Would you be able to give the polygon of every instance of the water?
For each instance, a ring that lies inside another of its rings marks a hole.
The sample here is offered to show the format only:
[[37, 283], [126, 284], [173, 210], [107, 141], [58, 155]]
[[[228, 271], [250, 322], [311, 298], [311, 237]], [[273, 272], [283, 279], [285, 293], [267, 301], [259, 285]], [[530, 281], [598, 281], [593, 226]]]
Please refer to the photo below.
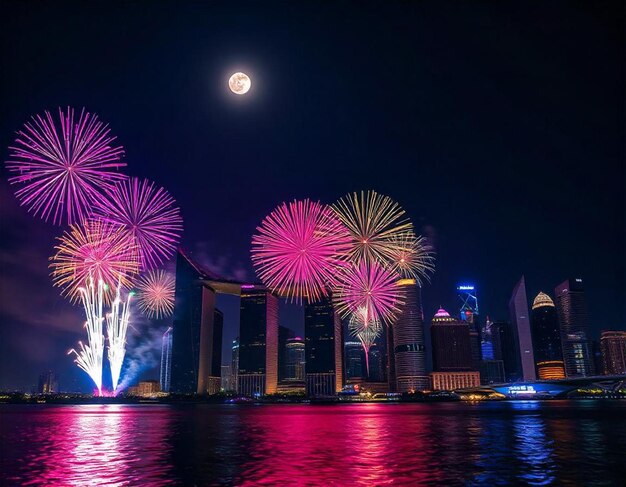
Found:
[[89, 405], [67, 406], [43, 405], [0, 405], [1, 462], [2, 485], [86, 486], [91, 485], [243, 485], [335, 486], [432, 485], [626, 485], [626, 402], [554, 401], [550, 402], [499, 402], [481, 403], [306, 405]]

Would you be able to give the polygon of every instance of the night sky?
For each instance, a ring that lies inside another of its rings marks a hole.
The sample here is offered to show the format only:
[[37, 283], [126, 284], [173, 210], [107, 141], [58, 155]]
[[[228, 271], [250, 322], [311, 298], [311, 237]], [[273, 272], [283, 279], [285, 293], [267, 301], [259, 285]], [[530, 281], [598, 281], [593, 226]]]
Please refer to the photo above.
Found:
[[[437, 250], [437, 271], [424, 291], [425, 315], [429, 319], [440, 304], [454, 312], [459, 306], [454, 287], [464, 280], [478, 285], [481, 315], [508, 320], [507, 302], [515, 282], [525, 274], [529, 301], [541, 290], [553, 295], [555, 286], [568, 277], [583, 277], [587, 289], [592, 335], [597, 337], [601, 329], [626, 329], [625, 303], [624, 16], [622, 3], [462, 2], [298, 3], [197, 2], [184, 7], [154, 1], [123, 4], [3, 1], [0, 13], [2, 52], [0, 144], [4, 161], [16, 132], [31, 115], [62, 106], [85, 107], [107, 122], [126, 150], [127, 174], [149, 178], [166, 187], [178, 201], [186, 224], [182, 245], [207, 266], [226, 276], [254, 279], [248, 254], [251, 235], [264, 216], [283, 200], [307, 197], [329, 203], [351, 191], [374, 189], [397, 200]], [[3, 166], [0, 177], [1, 234], [0, 245], [0, 389], [30, 389], [40, 372], [51, 367], [59, 372], [63, 389], [87, 389], [88, 381], [65, 353], [83, 335], [81, 310], [66, 303], [52, 286], [47, 267], [55, 238], [63, 229], [33, 218], [16, 203]], [[165, 324], [136, 321], [130, 352], [149, 376], [155, 364], [154, 347]], [[234, 71], [248, 72], [254, 85], [246, 97], [230, 94], [226, 80]], [[218, 303], [227, 314], [227, 339], [237, 334], [237, 302], [231, 298]], [[285, 311], [283, 323], [301, 332], [298, 309]]]

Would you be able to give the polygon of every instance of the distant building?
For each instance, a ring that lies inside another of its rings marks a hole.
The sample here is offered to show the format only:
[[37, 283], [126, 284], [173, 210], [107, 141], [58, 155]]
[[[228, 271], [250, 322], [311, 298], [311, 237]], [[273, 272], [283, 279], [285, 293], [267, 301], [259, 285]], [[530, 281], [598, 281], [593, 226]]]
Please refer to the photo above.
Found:
[[509, 303], [510, 318], [516, 329], [519, 349], [522, 377], [524, 381], [536, 380], [535, 367], [530, 321], [524, 276], [523, 275], [514, 288]]
[[477, 297], [477, 289], [475, 285], [465, 283], [457, 286], [458, 295], [461, 302], [460, 315], [460, 319], [470, 325], [470, 342], [472, 357], [472, 366], [473, 370], [479, 370], [482, 357], [481, 341], [478, 298]]
[[161, 360], [160, 367], [160, 383], [161, 391], [166, 392], [170, 392], [171, 378], [171, 361], [172, 357], [173, 331], [173, 327], [168, 327], [163, 335], [162, 340]]
[[394, 330], [394, 344], [396, 391], [405, 392], [412, 390], [425, 390], [429, 388], [430, 379], [426, 372], [426, 362], [424, 340], [424, 321], [421, 298], [421, 288], [414, 279], [403, 279], [398, 282], [398, 286], [402, 287], [404, 292], [404, 304], [400, 305], [400, 312], [396, 321], [393, 326]]
[[287, 344], [288, 340], [295, 337], [295, 332], [291, 329], [285, 326], [279, 325], [278, 340], [278, 381], [280, 382], [286, 380], [287, 374]]
[[231, 365], [221, 365], [221, 389], [226, 392], [230, 391], [234, 391], [233, 381], [233, 377], [231, 367]]
[[245, 396], [256, 396], [277, 393], [278, 379], [278, 299], [264, 288], [256, 286], [247, 286], [241, 290], [240, 313], [240, 321], [238, 383], [238, 392]]
[[239, 336], [233, 340], [231, 350], [232, 353], [231, 358], [231, 369], [232, 383], [233, 391], [238, 391], [238, 381], [239, 359]]
[[346, 380], [351, 379], [366, 379], [365, 366], [365, 355], [362, 344], [358, 341], [347, 341], [344, 345], [345, 366]]
[[[386, 373], [385, 375], [386, 367], [386, 347], [380, 346], [377, 342], [370, 348], [369, 355], [369, 382], [386, 382]], [[388, 392], [388, 385], [386, 389]]]
[[502, 383], [506, 382], [506, 378], [504, 364], [503, 360], [482, 360], [481, 365], [480, 376], [481, 384], [485, 385]]
[[286, 374], [284, 379], [290, 381], [305, 381], [305, 341], [300, 337], [287, 338], [285, 347], [286, 349], [286, 357], [285, 362]]
[[473, 360], [470, 339], [470, 324], [450, 316], [448, 312], [440, 308], [433, 318], [431, 324], [431, 338], [434, 370], [431, 374], [432, 386], [433, 390], [451, 390], [480, 385], [480, 372], [473, 369]]
[[617, 375], [626, 374], [626, 331], [602, 331], [600, 341], [600, 345], [604, 370], [604, 374], [609, 375]]
[[51, 370], [49, 370], [40, 374], [38, 382], [38, 387], [37, 392], [40, 394], [47, 394], [58, 393], [59, 389], [57, 376], [55, 372]]
[[340, 318], [335, 312], [330, 297], [325, 297], [315, 303], [306, 303], [304, 307], [305, 317], [305, 349], [306, 371], [306, 390], [308, 396], [329, 396], [334, 395], [342, 389], [344, 381], [343, 366], [343, 329]]
[[159, 381], [155, 380], [145, 380], [138, 383], [136, 391], [136, 395], [144, 397], [150, 396], [156, 394], [160, 391], [160, 385]]
[[494, 351], [492, 333], [491, 327], [492, 323], [488, 315], [484, 324], [481, 328], [481, 354], [483, 360], [494, 360]]
[[521, 373], [519, 347], [517, 341], [517, 336], [515, 328], [508, 322], [504, 321], [497, 321], [492, 323], [492, 340], [495, 360], [502, 360], [504, 365], [506, 381], [511, 382], [519, 381], [521, 378]]
[[561, 379], [565, 378], [565, 374], [560, 333], [555, 305], [553, 301], [547, 294], [540, 292], [535, 298], [532, 305], [531, 318], [532, 340], [536, 370], [538, 378], [542, 380], [555, 379]]
[[588, 334], [588, 320], [585, 294], [582, 278], [566, 280], [555, 288], [555, 296], [557, 315], [560, 328], [565, 369], [567, 377], [584, 377], [594, 375], [593, 364]]

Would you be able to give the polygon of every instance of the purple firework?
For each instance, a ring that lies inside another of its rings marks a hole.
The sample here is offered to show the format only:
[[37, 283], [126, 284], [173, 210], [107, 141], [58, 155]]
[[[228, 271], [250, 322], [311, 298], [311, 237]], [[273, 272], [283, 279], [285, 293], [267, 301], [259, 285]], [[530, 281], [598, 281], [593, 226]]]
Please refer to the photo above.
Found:
[[146, 270], [157, 267], [173, 254], [179, 242], [183, 227], [183, 221], [178, 208], [173, 197], [164, 189], [147, 180], [141, 181], [137, 178], [130, 178], [119, 183], [107, 190], [105, 196], [94, 210], [95, 214], [103, 220], [123, 228], [133, 236], [138, 247], [139, 259], [142, 270]]
[[59, 125], [55, 124], [52, 116], [47, 110], [43, 116], [37, 114], [20, 130], [14, 146], [9, 147], [10, 159], [6, 161], [7, 170], [15, 175], [8, 178], [9, 182], [20, 186], [15, 193], [21, 205], [26, 206], [29, 211], [47, 221], [51, 217], [54, 224], [82, 222], [89, 214], [102, 189], [112, 186], [114, 182], [126, 178], [116, 170], [127, 165], [121, 161], [124, 151], [121, 146], [112, 146], [116, 138], [109, 135], [109, 126], [98, 120], [97, 116], [82, 109], [76, 120], [73, 108], [68, 107], [66, 114], [59, 108]]

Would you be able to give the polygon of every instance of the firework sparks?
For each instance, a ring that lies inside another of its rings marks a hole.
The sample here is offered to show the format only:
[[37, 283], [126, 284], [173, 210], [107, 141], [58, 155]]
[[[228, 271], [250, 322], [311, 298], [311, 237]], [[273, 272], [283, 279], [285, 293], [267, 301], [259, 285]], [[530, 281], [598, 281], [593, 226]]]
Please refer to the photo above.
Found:
[[121, 292], [121, 287], [119, 284], [116, 290], [116, 296], [112, 304], [110, 313], [106, 315], [107, 327], [107, 336], [109, 344], [108, 349], [108, 357], [110, 364], [113, 392], [116, 392], [125, 355], [126, 336], [130, 318], [130, 302], [132, 293], [128, 294], [126, 301], [122, 305]]
[[402, 304], [402, 290], [396, 283], [398, 276], [375, 261], [370, 262], [362, 261], [358, 263], [353, 263], [339, 272], [340, 284], [333, 295], [336, 308], [340, 315], [346, 317], [360, 310], [365, 310], [364, 323], [368, 323], [376, 320], [392, 322], [398, 310], [398, 306]]
[[175, 281], [172, 275], [161, 269], [156, 271], [150, 271], [140, 278], [136, 287], [138, 294], [138, 303], [140, 310], [150, 318], [154, 318], [158, 319], [170, 316], [174, 308]]
[[352, 244], [348, 256], [349, 260], [358, 263], [362, 261], [371, 262], [387, 262], [393, 259], [392, 255], [397, 245], [397, 240], [408, 234], [412, 234], [413, 227], [410, 221], [405, 217], [405, 213], [400, 205], [387, 196], [381, 195], [372, 190], [367, 192], [353, 193], [345, 196], [332, 206], [335, 213], [349, 231], [352, 237]]
[[344, 226], [327, 206], [306, 199], [282, 204], [263, 220], [252, 240], [252, 261], [258, 275], [265, 285], [273, 291], [298, 302], [305, 298], [311, 303], [328, 294], [328, 287], [336, 285], [336, 269], [349, 248], [350, 238]]
[[390, 254], [391, 260], [391, 269], [403, 278], [411, 278], [416, 280], [421, 287], [422, 279], [429, 280], [429, 274], [434, 271], [434, 255], [431, 248], [427, 243], [425, 238], [421, 236], [416, 236], [411, 233], [393, 239], [393, 248]]
[[137, 178], [131, 178], [117, 184], [106, 191], [107, 198], [102, 198], [94, 211], [100, 218], [129, 232], [134, 238], [138, 247], [140, 265], [142, 269], [150, 269], [158, 266], [172, 255], [176, 249], [183, 229], [183, 223], [180, 211], [171, 195], [164, 189], [147, 180], [141, 181]]
[[[138, 265], [136, 257], [136, 246], [126, 232], [106, 222], [91, 220], [78, 225], [71, 225], [70, 230], [65, 232], [63, 236], [58, 238], [59, 244], [55, 247], [56, 253], [51, 259], [52, 274], [54, 285], [62, 288], [62, 295], [69, 297], [72, 302], [77, 302], [81, 296], [80, 288], [86, 285], [90, 276], [95, 280], [102, 281], [110, 290], [118, 283], [130, 289], [133, 278], [138, 271]], [[106, 292], [105, 298], [109, 301], [111, 292]]]
[[116, 170], [127, 165], [120, 160], [124, 153], [124, 148], [111, 146], [116, 138], [109, 135], [110, 129], [94, 115], [82, 110], [76, 121], [73, 109], [68, 107], [66, 114], [59, 108], [60, 125], [56, 125], [50, 113], [46, 111], [43, 116], [37, 115], [30, 120], [19, 133], [14, 146], [9, 147], [10, 159], [6, 161], [7, 171], [18, 174], [9, 178], [9, 183], [22, 185], [15, 193], [21, 205], [26, 206], [29, 211], [47, 221], [51, 218], [54, 224], [79, 222], [90, 215], [90, 209], [98, 199], [100, 189], [109, 187], [117, 180], [126, 178]]
[[382, 326], [380, 321], [376, 319], [369, 319], [370, 312], [364, 307], [359, 307], [351, 316], [348, 325], [348, 329], [351, 335], [357, 338], [361, 343], [365, 353], [367, 374], [369, 378], [369, 354], [370, 348], [374, 345], [375, 341], [380, 335], [382, 331]]
[[91, 377], [97, 387], [99, 395], [102, 395], [102, 372], [104, 345], [103, 330], [103, 321], [104, 319], [102, 315], [103, 297], [105, 285], [103, 281], [99, 280], [97, 286], [97, 291], [94, 285], [93, 277], [89, 276], [87, 287], [78, 288], [81, 296], [87, 319], [85, 323], [85, 327], [87, 331], [88, 345], [79, 342], [79, 350], [71, 349], [68, 354], [74, 353], [76, 356], [75, 363]]

